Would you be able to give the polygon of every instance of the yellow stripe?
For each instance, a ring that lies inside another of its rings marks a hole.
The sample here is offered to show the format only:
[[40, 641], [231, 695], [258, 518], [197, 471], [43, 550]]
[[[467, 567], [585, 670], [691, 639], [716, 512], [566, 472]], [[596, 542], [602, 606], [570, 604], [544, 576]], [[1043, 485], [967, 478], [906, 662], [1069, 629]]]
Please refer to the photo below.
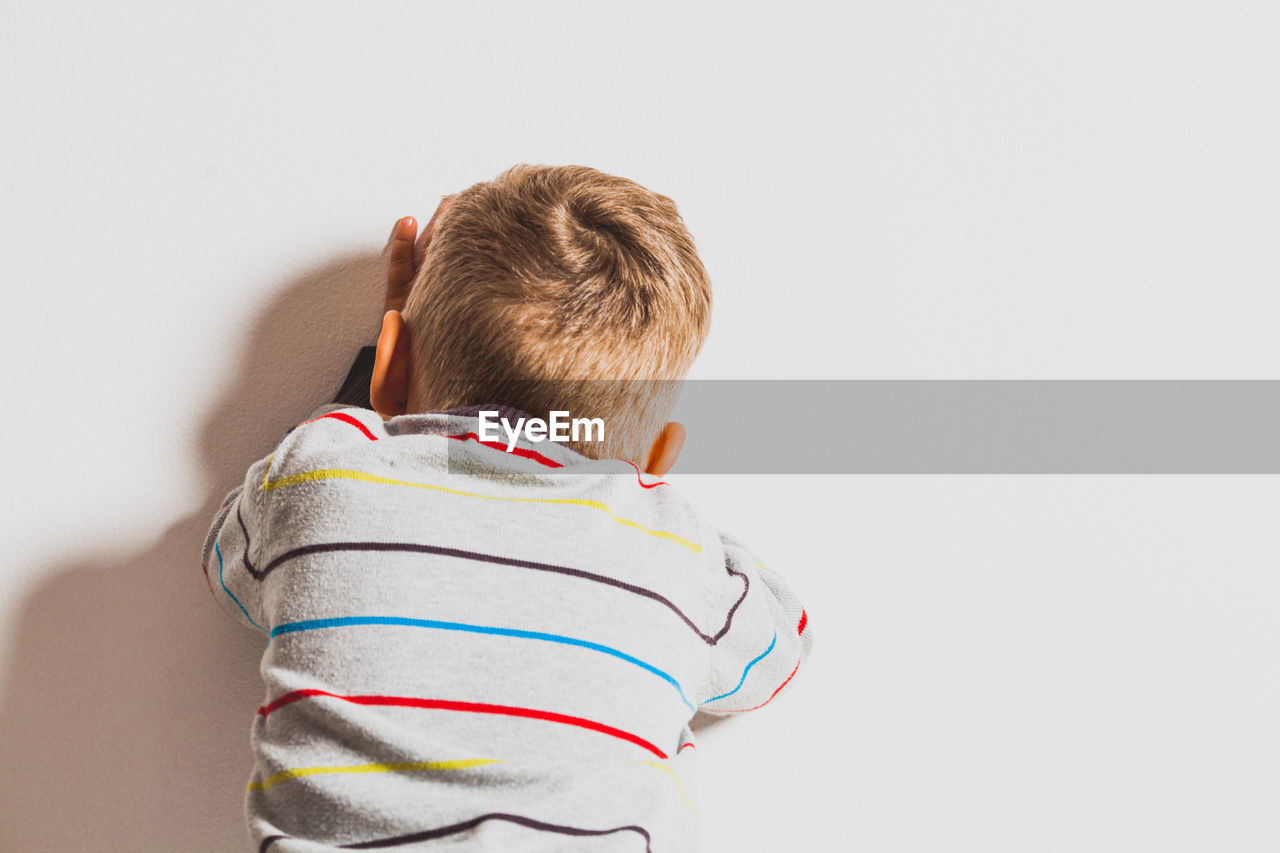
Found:
[[665, 772], [674, 780], [680, 795], [695, 817], [698, 818], [698, 813], [692, 801], [688, 796], [680, 779], [676, 772], [666, 765], [655, 761], [642, 760], [635, 763], [643, 764], [657, 768]]
[[264, 791], [276, 785], [289, 780], [312, 775], [420, 771], [438, 771], [462, 769], [495, 763], [501, 761], [497, 759], [465, 759], [461, 760], [426, 762], [397, 762], [342, 766], [323, 766], [287, 769], [273, 774], [262, 781], [249, 783], [246, 789]]
[[618, 516], [608, 505], [595, 500], [576, 498], [529, 498], [498, 496], [475, 493], [440, 486], [393, 479], [349, 469], [323, 469], [299, 473], [273, 480], [268, 478], [272, 460], [268, 460], [267, 470], [263, 474], [262, 491], [269, 491], [308, 482], [332, 479], [342, 479], [426, 489], [464, 496], [492, 500], [533, 503], [573, 505], [595, 509], [604, 513], [613, 521], [655, 537], [673, 542], [699, 554], [702, 550], [700, 545], [671, 532], [647, 528], [634, 521]]

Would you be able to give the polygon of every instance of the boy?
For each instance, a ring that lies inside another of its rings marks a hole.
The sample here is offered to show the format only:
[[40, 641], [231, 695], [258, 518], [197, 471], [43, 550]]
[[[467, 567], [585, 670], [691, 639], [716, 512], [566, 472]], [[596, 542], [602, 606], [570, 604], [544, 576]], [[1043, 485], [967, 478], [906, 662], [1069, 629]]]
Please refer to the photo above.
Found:
[[[765, 705], [791, 680], [812, 645], [806, 615], [795, 595], [740, 542], [714, 528], [662, 478], [680, 453], [684, 428], [666, 421], [673, 383], [685, 374], [708, 332], [711, 285], [673, 202], [634, 183], [586, 167], [517, 167], [444, 200], [415, 248], [412, 219], [396, 224], [384, 324], [364, 384], [357, 363], [343, 396], [347, 403], [367, 398], [372, 409], [332, 406], [288, 434], [272, 455], [254, 465], [217, 515], [204, 547], [204, 565], [212, 592], [234, 618], [269, 637], [261, 666], [267, 696], [251, 728], [256, 761], [245, 801], [249, 826], [260, 853], [358, 848], [613, 851], [684, 851], [697, 847], [692, 715], [736, 713]], [[559, 411], [601, 421], [604, 433], [556, 442], [511, 427]], [[507, 430], [497, 442], [487, 428], [505, 420]]]

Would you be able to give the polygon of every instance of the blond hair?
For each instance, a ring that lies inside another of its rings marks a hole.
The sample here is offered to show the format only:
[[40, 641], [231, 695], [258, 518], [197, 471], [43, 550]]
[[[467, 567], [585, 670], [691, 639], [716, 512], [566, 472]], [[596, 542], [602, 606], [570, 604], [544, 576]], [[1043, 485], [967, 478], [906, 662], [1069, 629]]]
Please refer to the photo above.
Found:
[[565, 410], [575, 417], [601, 417], [606, 425], [604, 443], [570, 442], [587, 456], [628, 458], [640, 463], [673, 405], [674, 381], [684, 376], [704, 342], [710, 322], [712, 286], [674, 202], [631, 181], [586, 167], [516, 165], [491, 181], [476, 184], [454, 196], [438, 222], [403, 313], [411, 335], [414, 385], [418, 407], [436, 411], [482, 404], [507, 405], [546, 419], [551, 410]]

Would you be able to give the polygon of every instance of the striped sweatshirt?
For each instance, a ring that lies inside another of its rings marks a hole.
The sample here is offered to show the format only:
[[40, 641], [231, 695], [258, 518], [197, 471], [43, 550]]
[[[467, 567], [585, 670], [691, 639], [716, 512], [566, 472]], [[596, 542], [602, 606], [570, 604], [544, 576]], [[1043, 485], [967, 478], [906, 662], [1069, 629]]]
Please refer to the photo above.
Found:
[[793, 592], [745, 544], [713, 527], [671, 486], [620, 460], [592, 460], [561, 444], [521, 442], [513, 452], [478, 439], [476, 409], [383, 418], [360, 407], [331, 411], [292, 430], [270, 456], [253, 465], [213, 520], [202, 561], [210, 589], [228, 614], [267, 640], [260, 666], [266, 695], [251, 724], [254, 766], [246, 793], [246, 816], [256, 849], [278, 853], [363, 848], [535, 851], [686, 851], [698, 848], [695, 747], [689, 724], [695, 713], [734, 714], [766, 706], [795, 676], [812, 645], [806, 614]]

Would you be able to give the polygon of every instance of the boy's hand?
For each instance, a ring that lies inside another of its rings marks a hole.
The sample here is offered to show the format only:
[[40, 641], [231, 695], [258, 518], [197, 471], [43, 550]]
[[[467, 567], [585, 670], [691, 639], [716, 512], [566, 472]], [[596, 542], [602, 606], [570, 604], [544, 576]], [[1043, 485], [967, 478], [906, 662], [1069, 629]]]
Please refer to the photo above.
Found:
[[406, 303], [410, 289], [422, 257], [429, 246], [437, 223], [454, 196], [450, 195], [443, 198], [425, 229], [420, 245], [417, 245], [417, 221], [411, 216], [400, 218], [393, 228], [390, 246], [390, 256], [384, 312], [391, 310], [402, 311]]

